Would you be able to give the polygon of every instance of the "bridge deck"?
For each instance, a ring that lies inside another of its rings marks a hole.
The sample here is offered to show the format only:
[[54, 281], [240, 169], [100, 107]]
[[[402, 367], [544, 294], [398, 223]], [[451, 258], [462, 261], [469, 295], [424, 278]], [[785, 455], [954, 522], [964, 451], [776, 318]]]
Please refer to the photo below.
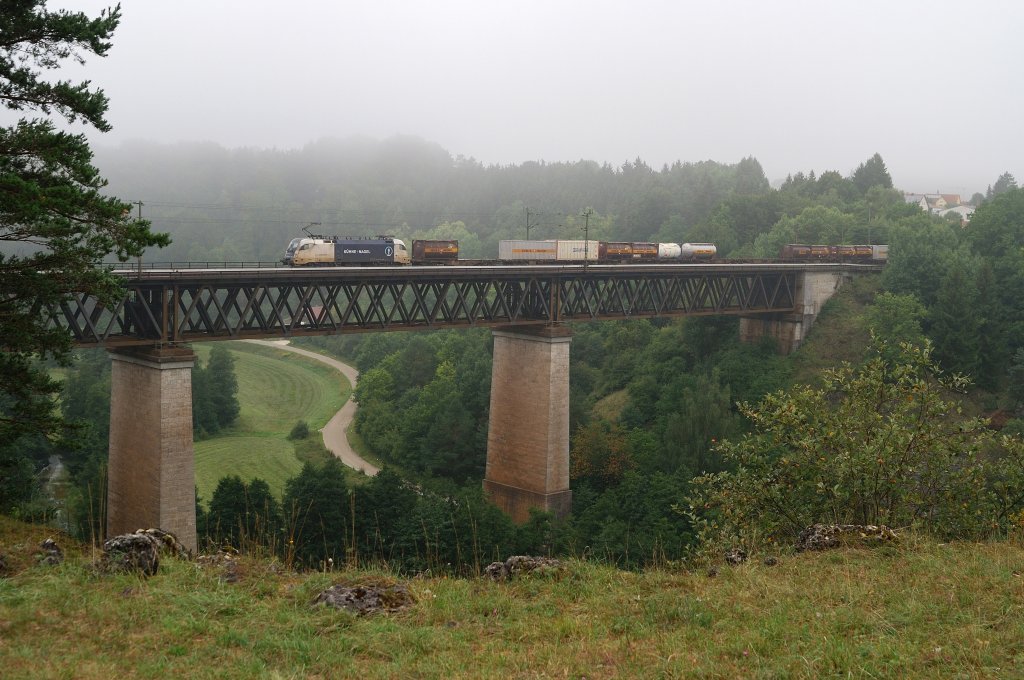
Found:
[[290, 337], [340, 333], [563, 323], [571, 321], [710, 314], [756, 314], [794, 311], [800, 277], [807, 271], [878, 271], [879, 265], [807, 263], [483, 266], [291, 268], [127, 269], [115, 272], [124, 278], [126, 294], [114, 308], [105, 308], [89, 297], [78, 295], [46, 311], [50, 325], [66, 328], [79, 346], [122, 346], [249, 338]]

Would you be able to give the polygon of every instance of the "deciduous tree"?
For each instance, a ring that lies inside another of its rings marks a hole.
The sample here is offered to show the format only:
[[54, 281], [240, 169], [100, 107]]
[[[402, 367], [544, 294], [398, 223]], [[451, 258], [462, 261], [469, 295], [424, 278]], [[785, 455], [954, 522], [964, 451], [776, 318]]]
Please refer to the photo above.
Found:
[[815, 523], [885, 524], [894, 527], [916, 525], [944, 537], [978, 537], [1006, 528], [1007, 517], [1020, 510], [1024, 448], [1019, 440], [997, 439], [981, 420], [964, 418], [957, 403], [946, 400], [943, 388], [962, 389], [965, 380], [942, 375], [932, 360], [928, 349], [907, 348], [895, 363], [881, 353], [859, 369], [848, 365], [825, 372], [822, 388], [798, 387], [769, 395], [757, 405], [741, 404], [755, 431], [737, 440], [724, 442], [717, 448], [734, 469], [694, 479], [695, 491], [688, 499], [689, 514], [700, 525], [704, 539], [713, 543], [793, 539], [804, 528]]

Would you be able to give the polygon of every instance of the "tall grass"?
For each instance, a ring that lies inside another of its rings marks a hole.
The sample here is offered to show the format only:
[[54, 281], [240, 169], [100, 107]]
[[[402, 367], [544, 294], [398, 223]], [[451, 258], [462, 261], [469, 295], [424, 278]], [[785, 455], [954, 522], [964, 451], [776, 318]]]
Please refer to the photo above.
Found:
[[[212, 677], [509, 678], [811, 678], [834, 677], [893, 678], [1011, 678], [1024, 676], [1024, 549], [1014, 542], [945, 544], [910, 536], [895, 546], [782, 556], [776, 567], [753, 560], [737, 567], [720, 566], [714, 578], [702, 570], [663, 569], [629, 573], [591, 562], [570, 561], [559, 575], [500, 583], [438, 575], [404, 579], [365, 563], [299, 574], [267, 561], [241, 556], [235, 560], [235, 581], [225, 582], [223, 567], [164, 560], [156, 577], [99, 576], [91, 569], [89, 553], [58, 535], [70, 558], [61, 568], [36, 567], [29, 553], [51, 530], [0, 519], [0, 545], [16, 569], [0, 580], [0, 666], [4, 678]], [[362, 617], [309, 605], [318, 592], [332, 584], [353, 585], [403, 582], [417, 602], [403, 613]]]

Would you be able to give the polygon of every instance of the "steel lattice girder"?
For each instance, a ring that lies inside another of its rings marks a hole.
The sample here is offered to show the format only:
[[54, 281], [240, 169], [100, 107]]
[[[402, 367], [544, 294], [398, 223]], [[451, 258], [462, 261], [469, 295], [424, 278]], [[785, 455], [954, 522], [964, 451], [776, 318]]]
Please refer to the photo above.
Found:
[[795, 310], [800, 269], [784, 265], [775, 267], [743, 265], [706, 267], [666, 266], [368, 268], [349, 270], [262, 270], [255, 275], [250, 271], [235, 276], [222, 270], [184, 270], [179, 272], [149, 273], [141, 279], [126, 279], [126, 296], [113, 308], [104, 308], [85, 295], [73, 296], [44, 312], [51, 327], [65, 327], [79, 346], [114, 346], [243, 338], [280, 337], [355, 332], [472, 327], [660, 316], [778, 313]]

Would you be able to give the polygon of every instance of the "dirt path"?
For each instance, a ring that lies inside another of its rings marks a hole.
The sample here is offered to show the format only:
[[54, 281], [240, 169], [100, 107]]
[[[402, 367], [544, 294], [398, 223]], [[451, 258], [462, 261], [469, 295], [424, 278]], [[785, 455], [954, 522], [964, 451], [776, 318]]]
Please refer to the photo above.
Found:
[[[343, 407], [331, 419], [321, 431], [325, 447], [329, 450], [346, 465], [370, 476], [376, 475], [380, 470], [363, 459], [352, 449], [347, 440], [346, 431], [352, 421], [356, 407], [354, 400], [350, 397]], [[244, 340], [248, 342], [268, 346], [296, 353], [316, 360], [328, 365], [342, 373], [354, 387], [358, 378], [358, 372], [352, 367], [334, 359], [315, 352], [291, 346], [286, 340]]]

